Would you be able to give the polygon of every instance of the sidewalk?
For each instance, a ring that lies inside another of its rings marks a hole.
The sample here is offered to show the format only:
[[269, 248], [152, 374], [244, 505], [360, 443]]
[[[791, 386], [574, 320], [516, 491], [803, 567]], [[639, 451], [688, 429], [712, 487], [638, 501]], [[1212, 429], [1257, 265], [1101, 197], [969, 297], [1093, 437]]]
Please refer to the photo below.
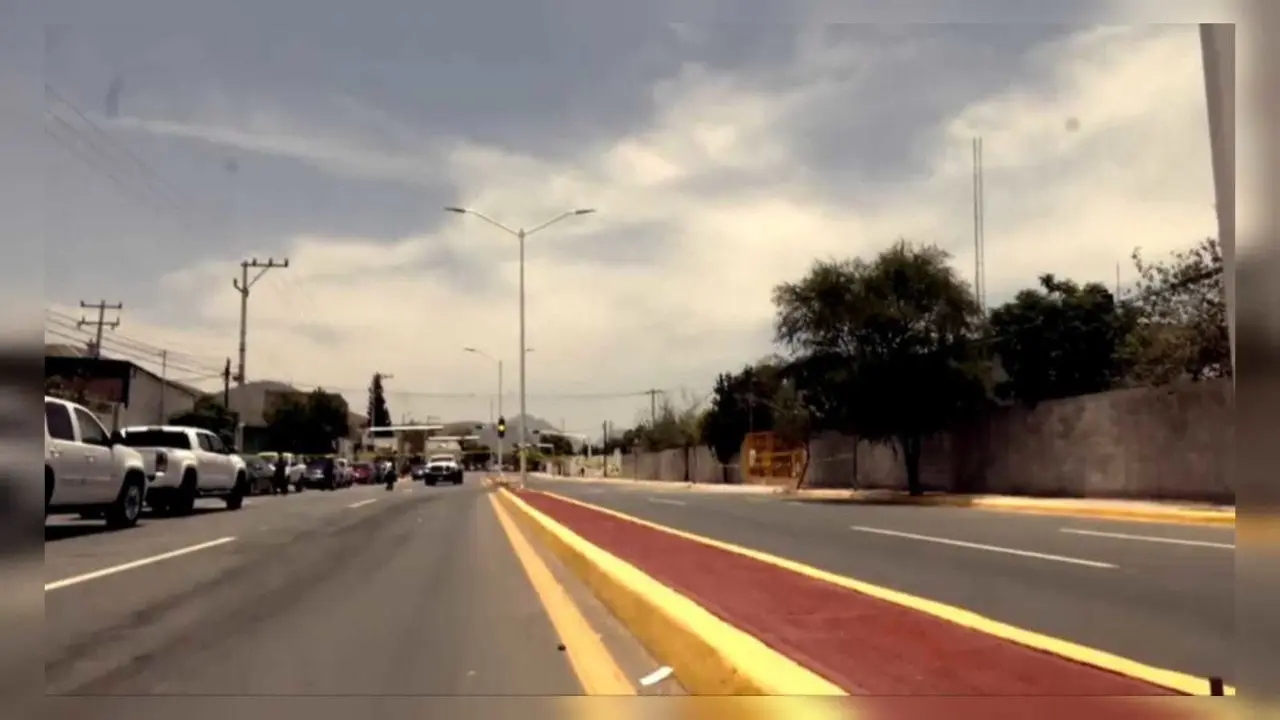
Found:
[[534, 491], [518, 491], [521, 500], [579, 536], [628, 563], [853, 695], [893, 696], [1022, 697], [1146, 697], [1175, 695], [1175, 691], [1040, 651], [830, 583], [824, 582], [739, 554], [671, 534], [576, 503]]
[[1075, 498], [1046, 498], [992, 495], [960, 495], [929, 493], [922, 496], [912, 496], [899, 491], [881, 490], [807, 489], [796, 492], [788, 489], [781, 493], [796, 502], [807, 502], [962, 507], [1015, 512], [1095, 517], [1142, 521], [1235, 526], [1235, 507], [1204, 504], [1151, 501]]

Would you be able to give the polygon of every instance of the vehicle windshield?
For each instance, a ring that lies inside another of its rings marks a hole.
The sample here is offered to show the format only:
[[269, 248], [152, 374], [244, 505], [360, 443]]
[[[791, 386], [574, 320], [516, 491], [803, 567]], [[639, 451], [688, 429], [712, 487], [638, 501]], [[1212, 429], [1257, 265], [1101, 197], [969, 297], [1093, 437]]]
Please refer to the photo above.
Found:
[[364, 470], [373, 470], [373, 464], [366, 462], [355, 463], [354, 467], [355, 469]]
[[432, 456], [429, 461], [431, 463], [450, 463], [454, 462], [453, 456], [449, 455], [439, 455], [435, 456]]
[[136, 448], [147, 448], [154, 447], [174, 449], [192, 449], [188, 433], [183, 432], [158, 430], [126, 430], [123, 434], [124, 445]]
[[307, 462], [306, 467], [312, 470], [322, 470], [325, 466], [325, 459], [314, 459]]

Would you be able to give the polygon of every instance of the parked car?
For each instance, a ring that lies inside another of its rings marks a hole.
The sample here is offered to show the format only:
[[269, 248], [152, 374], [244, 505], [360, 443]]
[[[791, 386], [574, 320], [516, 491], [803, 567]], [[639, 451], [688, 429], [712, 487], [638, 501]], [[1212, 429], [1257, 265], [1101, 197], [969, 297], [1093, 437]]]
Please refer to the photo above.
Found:
[[[303, 480], [305, 472], [305, 464], [298, 457], [291, 453], [283, 453], [286, 464], [286, 480], [288, 484], [294, 491], [299, 492], [304, 488]], [[276, 461], [282, 454], [275, 452], [263, 452], [258, 455], [272, 465], [273, 469]]]
[[351, 487], [354, 483], [354, 477], [350, 460], [343, 458], [337, 458], [335, 461], [335, 470], [339, 487]]
[[352, 467], [352, 474], [353, 482], [362, 485], [374, 484], [376, 471], [374, 464], [370, 462], [355, 462]]
[[163, 462], [156, 463], [154, 453], [150, 472], [142, 453], [123, 444], [119, 434], [110, 434], [88, 409], [76, 403], [45, 395], [45, 515], [75, 513], [86, 519], [104, 519], [110, 528], [124, 528], [134, 526], [141, 515], [150, 483], [164, 480], [165, 470]]
[[450, 483], [456, 485], [462, 484], [464, 476], [462, 467], [453, 455], [436, 455], [428, 459], [424, 476], [424, 483], [433, 486], [439, 483]]
[[249, 478], [249, 495], [271, 494], [273, 490], [274, 474], [274, 466], [266, 460], [257, 455], [241, 453], [240, 457], [245, 463]]
[[[341, 459], [334, 459], [323, 457], [309, 459], [306, 464], [303, 485], [309, 488], [333, 490], [350, 486], [351, 482], [350, 474], [345, 472], [341, 465]], [[333, 461], [333, 476], [329, 479], [325, 479], [325, 471], [326, 463]]]
[[188, 514], [193, 511], [196, 500], [201, 497], [216, 497], [224, 500], [228, 510], [240, 510], [249, 487], [248, 472], [244, 461], [214, 433], [200, 428], [180, 426], [136, 426], [123, 429], [121, 433], [123, 443], [141, 452], [149, 474], [156, 474], [161, 466], [165, 468], [163, 479], [158, 475], [148, 488], [147, 504], [160, 513]]

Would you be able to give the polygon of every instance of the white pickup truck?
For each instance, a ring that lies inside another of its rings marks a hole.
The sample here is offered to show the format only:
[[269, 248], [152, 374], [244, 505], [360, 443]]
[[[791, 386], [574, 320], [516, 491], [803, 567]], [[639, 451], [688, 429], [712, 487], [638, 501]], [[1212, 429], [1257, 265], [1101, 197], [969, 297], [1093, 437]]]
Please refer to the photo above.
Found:
[[123, 443], [142, 452], [149, 471], [158, 463], [165, 468], [164, 479], [153, 482], [148, 491], [147, 504], [158, 512], [183, 515], [193, 512], [196, 500], [201, 497], [218, 497], [224, 500], [229, 510], [239, 510], [249, 489], [248, 470], [245, 462], [214, 433], [200, 428], [177, 426], [134, 426], [121, 431]]
[[45, 395], [45, 514], [78, 514], [87, 519], [103, 518], [111, 528], [124, 528], [137, 524], [150, 484], [164, 481], [163, 468], [156, 472], [153, 455], [150, 467], [140, 452], [124, 445], [120, 436], [110, 434], [90, 411], [77, 403]]

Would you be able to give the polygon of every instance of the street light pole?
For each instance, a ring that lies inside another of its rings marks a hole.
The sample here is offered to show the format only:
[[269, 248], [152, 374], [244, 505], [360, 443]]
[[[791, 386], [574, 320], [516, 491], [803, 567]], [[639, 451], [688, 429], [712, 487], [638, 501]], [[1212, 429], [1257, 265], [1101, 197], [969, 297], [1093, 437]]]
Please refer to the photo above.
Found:
[[[463, 351], [484, 357], [495, 363], [497, 367], [497, 410], [499, 418], [503, 416], [502, 398], [504, 391], [504, 382], [503, 361], [477, 348], [471, 347], [464, 347]], [[497, 439], [497, 454], [499, 469], [499, 473], [501, 474], [503, 454], [503, 439], [500, 435]], [[493, 404], [490, 404], [491, 416], [490, 421], [493, 422], [492, 412]]]
[[556, 223], [571, 217], [592, 214], [596, 210], [587, 208], [568, 211], [554, 217], [528, 230], [523, 228], [513, 229], [477, 211], [460, 207], [445, 207], [446, 211], [461, 214], [472, 215], [516, 237], [519, 245], [519, 349], [520, 353], [519, 364], [520, 403], [521, 423], [519, 456], [520, 474], [520, 483], [522, 487], [526, 485], [528, 476], [527, 455], [528, 434], [527, 427], [526, 355], [528, 351], [526, 340], [525, 260], [525, 242], [527, 237]]

